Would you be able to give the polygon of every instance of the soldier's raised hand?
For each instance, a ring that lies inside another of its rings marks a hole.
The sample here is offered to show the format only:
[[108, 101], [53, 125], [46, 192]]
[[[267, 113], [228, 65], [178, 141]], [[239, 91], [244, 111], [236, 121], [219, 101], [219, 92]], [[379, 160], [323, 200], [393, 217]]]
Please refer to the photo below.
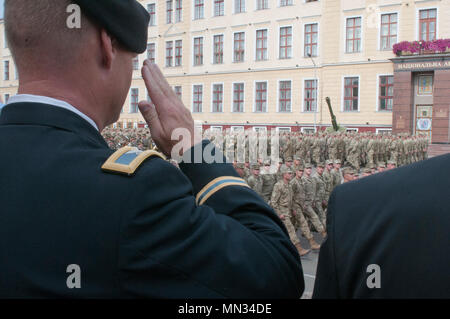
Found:
[[[168, 83], [157, 65], [152, 63], [146, 59], [142, 68], [142, 73], [152, 104], [148, 101], [140, 101], [139, 108], [150, 129], [152, 137], [158, 147], [165, 155], [170, 156], [172, 149], [176, 144], [181, 143], [183, 151], [186, 151], [196, 144], [201, 142], [201, 134], [195, 132], [195, 128], [194, 121], [190, 112], [176, 95]], [[174, 129], [185, 129], [190, 135], [189, 139], [178, 140], [178, 135], [176, 140], [172, 140], [172, 134]]]

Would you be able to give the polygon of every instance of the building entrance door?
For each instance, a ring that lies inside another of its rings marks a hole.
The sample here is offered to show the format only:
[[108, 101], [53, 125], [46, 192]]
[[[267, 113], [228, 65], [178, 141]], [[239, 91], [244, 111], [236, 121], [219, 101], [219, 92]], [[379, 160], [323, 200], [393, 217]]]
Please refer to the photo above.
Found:
[[432, 115], [433, 109], [432, 105], [416, 105], [416, 110], [415, 115], [416, 113], [415, 124], [415, 135], [426, 135], [431, 143], [432, 133]]

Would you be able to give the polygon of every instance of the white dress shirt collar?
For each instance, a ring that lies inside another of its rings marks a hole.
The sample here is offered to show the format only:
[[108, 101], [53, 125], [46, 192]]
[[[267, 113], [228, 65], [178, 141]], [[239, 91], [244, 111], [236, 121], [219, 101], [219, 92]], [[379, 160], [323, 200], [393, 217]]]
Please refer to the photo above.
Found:
[[29, 94], [19, 94], [9, 98], [9, 99], [7, 104], [28, 102], [35, 103], [41, 103], [51, 105], [65, 109], [71, 111], [84, 119], [94, 127], [98, 131], [99, 131], [98, 127], [94, 121], [89, 117], [70, 104], [64, 101], [44, 96], [33, 95]]

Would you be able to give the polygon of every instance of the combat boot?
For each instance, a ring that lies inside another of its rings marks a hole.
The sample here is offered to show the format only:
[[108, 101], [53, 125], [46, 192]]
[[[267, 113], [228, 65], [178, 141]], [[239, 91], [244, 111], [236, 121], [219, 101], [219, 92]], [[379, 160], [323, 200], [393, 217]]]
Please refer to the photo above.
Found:
[[320, 249], [320, 245], [312, 238], [308, 240], [310, 241], [309, 242], [312, 250], [318, 250]]
[[300, 243], [298, 243], [295, 245], [300, 255], [300, 256], [304, 256], [310, 252], [310, 251], [311, 250], [302, 248]]

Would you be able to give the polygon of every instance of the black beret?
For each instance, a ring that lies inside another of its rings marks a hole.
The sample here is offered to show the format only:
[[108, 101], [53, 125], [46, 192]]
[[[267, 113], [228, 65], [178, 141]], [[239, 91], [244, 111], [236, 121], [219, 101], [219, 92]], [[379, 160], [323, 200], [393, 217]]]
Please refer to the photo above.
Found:
[[148, 26], [150, 18], [149, 14], [143, 6], [135, 0], [73, 0], [73, 2], [79, 5], [83, 13], [93, 21], [103, 27], [123, 45], [132, 52], [139, 53], [145, 52], [147, 47], [148, 31]]

